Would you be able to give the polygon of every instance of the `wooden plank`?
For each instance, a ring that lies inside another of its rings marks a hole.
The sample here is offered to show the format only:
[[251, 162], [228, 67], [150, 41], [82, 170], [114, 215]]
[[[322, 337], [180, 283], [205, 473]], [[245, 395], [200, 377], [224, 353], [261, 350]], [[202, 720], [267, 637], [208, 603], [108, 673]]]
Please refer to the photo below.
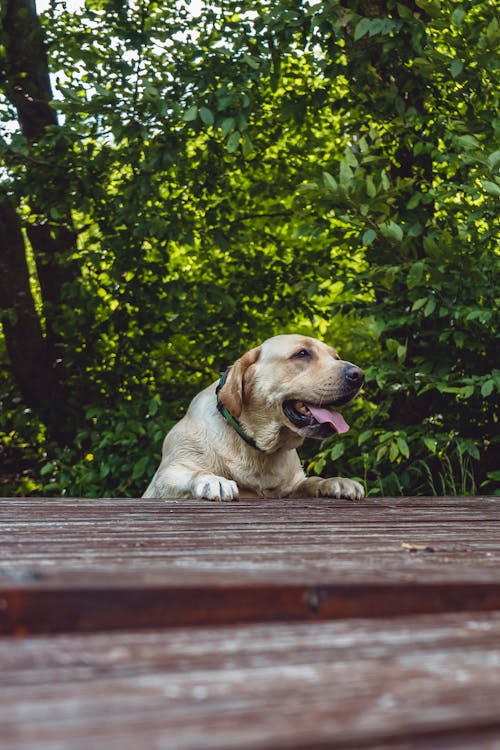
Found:
[[181, 750], [316, 750], [327, 748], [478, 748], [482, 750], [500, 747], [500, 613], [496, 613], [282, 625], [264, 625], [182, 629], [160, 632], [124, 633], [0, 640], [0, 747], [4, 750], [133, 750], [137, 748]]
[[414, 580], [424, 570], [426, 579], [452, 577], [488, 581], [500, 562], [500, 500], [489, 501], [462, 501], [444, 513], [440, 500], [431, 502], [399, 501], [383, 508], [377, 503], [359, 505], [326, 501], [261, 501], [231, 506], [211, 503], [167, 503], [135, 501], [49, 501], [0, 503], [0, 579], [42, 577], [46, 579], [90, 571], [119, 573], [147, 571], [151, 575], [158, 571], [179, 575], [193, 571], [196, 575], [229, 573], [265, 580], [284, 571], [301, 576], [308, 569], [314, 581], [316, 571], [338, 573], [341, 581], [353, 575], [356, 580]]
[[500, 502], [496, 498], [442, 500], [391, 500], [361, 504], [341, 503], [328, 500], [254, 501], [228, 505], [206, 503], [116, 500], [110, 501], [34, 500], [0, 502], [0, 634], [170, 626], [309, 619], [330, 619], [401, 614], [500, 609]]
[[376, 519], [378, 515], [387, 516], [392, 514], [401, 521], [422, 518], [432, 521], [438, 516], [443, 520], [450, 521], [477, 518], [482, 519], [493, 518], [498, 520], [500, 512], [500, 498], [495, 496], [451, 497], [431, 497], [370, 498], [358, 503], [328, 498], [282, 499], [255, 499], [241, 500], [235, 503], [220, 503], [190, 500], [161, 500], [138, 498], [0, 498], [0, 521], [12, 521], [14, 511], [17, 521], [50, 521], [54, 514], [87, 520], [94, 518], [112, 520], [118, 512], [132, 512], [139, 517], [148, 518], [151, 513], [170, 511], [176, 514], [180, 507], [183, 512], [196, 514], [200, 519], [209, 519], [216, 514], [223, 516], [238, 512], [240, 520], [249, 522], [252, 517], [303, 521], [307, 522], [328, 513], [340, 522], [352, 522], [352, 518]]
[[339, 619], [357, 617], [379, 617], [460, 611], [500, 611], [500, 584], [414, 584], [410, 586], [394, 584], [302, 585], [269, 583], [243, 586], [229, 585], [130, 587], [103, 586], [88, 588], [77, 585], [70, 588], [21, 587], [0, 591], [0, 635], [19, 635], [73, 631], [89, 632], [103, 630], [134, 629], [232, 623]]

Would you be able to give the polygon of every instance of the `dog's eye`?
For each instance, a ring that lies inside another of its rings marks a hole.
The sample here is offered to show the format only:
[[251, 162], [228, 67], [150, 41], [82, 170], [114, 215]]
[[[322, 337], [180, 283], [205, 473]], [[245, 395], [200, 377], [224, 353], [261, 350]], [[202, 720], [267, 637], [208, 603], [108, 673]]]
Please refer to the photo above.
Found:
[[292, 358], [297, 359], [302, 359], [309, 358], [312, 356], [310, 351], [306, 349], [302, 349], [300, 350], [294, 354]]

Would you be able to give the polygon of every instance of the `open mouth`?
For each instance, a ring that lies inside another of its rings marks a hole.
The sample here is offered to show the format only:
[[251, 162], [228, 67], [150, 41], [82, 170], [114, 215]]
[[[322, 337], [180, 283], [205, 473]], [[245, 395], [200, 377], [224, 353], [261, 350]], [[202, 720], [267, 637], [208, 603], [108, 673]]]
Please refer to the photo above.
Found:
[[[325, 426], [330, 428], [332, 432], [339, 434], [345, 433], [349, 430], [349, 426], [340, 413], [333, 410], [330, 405], [326, 406], [320, 406], [296, 400], [288, 400], [283, 403], [283, 410], [286, 417], [294, 424], [299, 427], [308, 427]], [[337, 401], [334, 406], [340, 406], [351, 400], [351, 397]]]

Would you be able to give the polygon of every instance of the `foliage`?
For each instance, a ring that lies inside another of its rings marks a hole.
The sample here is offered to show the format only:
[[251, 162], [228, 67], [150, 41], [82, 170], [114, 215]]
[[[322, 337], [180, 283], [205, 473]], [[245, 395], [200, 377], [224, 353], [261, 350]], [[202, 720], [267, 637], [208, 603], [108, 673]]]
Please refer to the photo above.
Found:
[[[5, 159], [2, 192], [15, 204], [24, 229], [33, 300], [46, 338], [54, 330], [55, 350], [65, 367], [60, 415], [31, 403], [13, 368], [1, 380], [0, 456], [27, 478], [4, 491], [100, 496], [141, 493], [158, 460], [162, 434], [182, 413], [193, 394], [244, 350], [277, 331], [300, 330], [331, 341], [344, 357], [364, 366], [368, 381], [362, 398], [349, 407], [351, 430], [343, 439], [304, 447], [304, 458], [311, 471], [358, 475], [372, 494], [464, 494], [495, 491], [500, 369], [495, 369], [498, 325], [498, 200], [500, 195], [498, 13], [491, 3], [420, 0], [416, 3], [264, 1], [260, 3], [209, 3], [194, 16], [185, 3], [90, 1], [74, 14], [54, 2], [41, 19], [48, 47], [57, 122], [43, 127], [42, 137], [31, 137], [22, 126], [10, 130], [0, 144]], [[78, 240], [52, 257], [66, 272], [57, 305], [47, 301], [30, 227], [43, 222], [55, 233], [68, 225]], [[2, 107], [5, 124], [19, 119], [19, 107], [6, 84]], [[54, 429], [66, 408], [72, 434]], [[0, 361], [10, 361], [0, 342]]]

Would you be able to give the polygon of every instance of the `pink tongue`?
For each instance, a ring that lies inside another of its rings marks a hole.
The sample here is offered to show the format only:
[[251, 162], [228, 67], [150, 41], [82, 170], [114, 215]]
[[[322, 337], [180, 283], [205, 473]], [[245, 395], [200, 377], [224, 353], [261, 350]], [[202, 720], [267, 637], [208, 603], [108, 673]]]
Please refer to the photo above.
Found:
[[309, 404], [306, 404], [309, 410], [318, 423], [329, 423], [339, 435], [349, 430], [349, 426], [340, 413], [321, 408], [316, 407]]

